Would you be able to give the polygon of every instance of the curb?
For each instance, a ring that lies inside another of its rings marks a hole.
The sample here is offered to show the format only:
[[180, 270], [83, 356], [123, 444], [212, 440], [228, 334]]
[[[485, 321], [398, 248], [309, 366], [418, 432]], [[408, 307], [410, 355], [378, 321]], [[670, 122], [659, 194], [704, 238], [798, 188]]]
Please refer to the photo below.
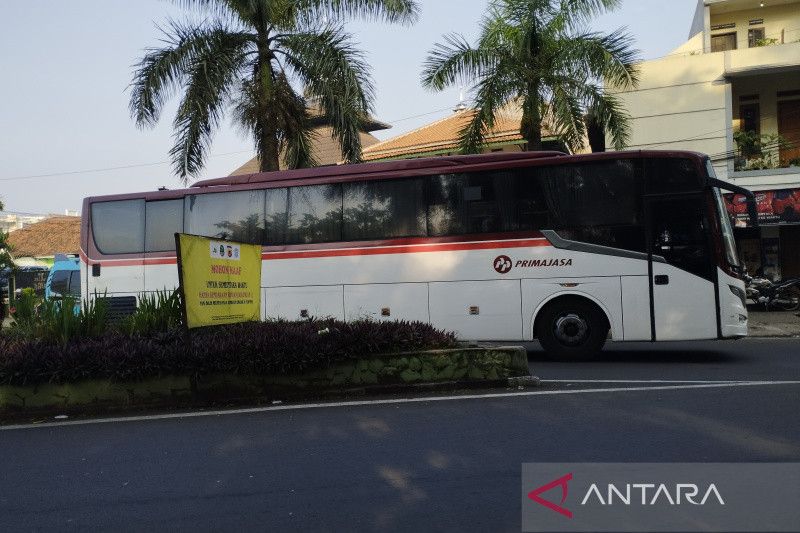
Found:
[[310, 394], [295, 393], [273, 397], [257, 397], [231, 398], [216, 400], [211, 399], [179, 398], [175, 401], [167, 401], [145, 405], [125, 404], [95, 405], [90, 404], [53, 407], [30, 408], [19, 410], [0, 410], [0, 427], [11, 424], [41, 422], [57, 416], [77, 419], [98, 416], [149, 414], [159, 414], [192, 409], [196, 410], [255, 407], [281, 404], [296, 401], [320, 401], [359, 397], [373, 397], [416, 394], [421, 397], [438, 392], [466, 391], [470, 390], [509, 389], [521, 390], [541, 386], [541, 379], [535, 376], [522, 376], [495, 380], [477, 380], [361, 387], [357, 388], [320, 390]]
[[467, 348], [404, 353], [342, 361], [338, 364], [297, 374], [265, 376], [230, 374], [212, 374], [194, 377], [183, 375], [162, 376], [131, 382], [115, 382], [105, 379], [86, 380], [74, 383], [22, 386], [0, 385], [0, 418], [32, 413], [94, 412], [108, 410], [140, 410], [239, 403], [259, 404], [275, 400], [320, 398], [349, 395], [384, 394], [494, 387], [527, 386], [531, 384], [526, 351], [520, 347], [493, 347], [489, 348]]

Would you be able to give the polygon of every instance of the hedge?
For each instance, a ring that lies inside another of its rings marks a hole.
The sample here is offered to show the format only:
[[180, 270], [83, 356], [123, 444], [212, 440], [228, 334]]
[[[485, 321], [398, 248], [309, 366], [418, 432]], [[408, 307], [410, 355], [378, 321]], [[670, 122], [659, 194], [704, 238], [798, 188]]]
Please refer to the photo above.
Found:
[[98, 336], [74, 338], [65, 343], [16, 335], [0, 334], [0, 384], [21, 386], [48, 383], [70, 383], [94, 379], [117, 381], [136, 381], [163, 376], [179, 375], [196, 377], [224, 373], [251, 376], [285, 375], [326, 368], [337, 362], [371, 356], [420, 350], [452, 348], [458, 345], [455, 336], [419, 322], [383, 322], [361, 321], [347, 323], [332, 320], [294, 322], [278, 321], [248, 323], [195, 330], [188, 333], [178, 329], [149, 335], [130, 335], [118, 330], [110, 330]]

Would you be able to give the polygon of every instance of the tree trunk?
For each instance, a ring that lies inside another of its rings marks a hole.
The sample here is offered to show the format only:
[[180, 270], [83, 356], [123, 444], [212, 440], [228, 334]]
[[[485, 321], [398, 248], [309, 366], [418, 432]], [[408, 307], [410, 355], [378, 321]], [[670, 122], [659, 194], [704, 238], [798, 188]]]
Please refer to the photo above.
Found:
[[256, 134], [256, 142], [261, 172], [275, 171], [280, 170], [280, 150], [276, 125], [277, 118], [275, 115], [273, 101], [275, 97], [274, 92], [274, 75], [271, 64], [272, 54], [268, 42], [263, 42], [258, 45], [259, 62], [255, 75], [255, 83], [258, 90], [254, 97], [258, 99], [258, 107]]
[[542, 151], [542, 119], [538, 99], [538, 85], [534, 84], [529, 88], [529, 95], [523, 104], [523, 115], [521, 123], [520, 132], [522, 136], [527, 142], [527, 151]]
[[259, 119], [262, 123], [259, 128], [260, 132], [260, 139], [258, 139], [258, 155], [260, 162], [260, 172], [267, 172], [280, 170], [280, 157], [277, 133], [268, 116]]

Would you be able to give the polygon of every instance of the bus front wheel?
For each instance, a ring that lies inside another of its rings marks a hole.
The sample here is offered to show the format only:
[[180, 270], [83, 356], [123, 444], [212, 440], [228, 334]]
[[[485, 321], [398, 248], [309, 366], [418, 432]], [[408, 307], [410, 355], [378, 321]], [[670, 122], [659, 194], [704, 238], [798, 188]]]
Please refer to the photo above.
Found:
[[561, 361], [579, 361], [594, 358], [599, 354], [607, 339], [609, 328], [608, 322], [602, 310], [594, 303], [582, 298], [568, 298], [564, 297], [556, 300], [546, 305], [539, 315], [536, 322], [536, 335], [545, 351], [548, 358]]

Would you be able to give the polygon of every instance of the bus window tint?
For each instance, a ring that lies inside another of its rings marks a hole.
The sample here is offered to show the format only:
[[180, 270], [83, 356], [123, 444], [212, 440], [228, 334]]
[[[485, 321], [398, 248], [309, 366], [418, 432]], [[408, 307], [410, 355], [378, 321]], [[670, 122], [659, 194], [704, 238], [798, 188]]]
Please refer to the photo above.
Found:
[[645, 178], [647, 194], [655, 194], [694, 191], [702, 190], [702, 184], [694, 161], [689, 159], [675, 158], [662, 158], [654, 159], [650, 158], [645, 160]]
[[264, 191], [238, 191], [240, 192], [218, 193], [188, 196], [185, 205], [185, 218], [186, 232], [190, 234], [248, 243], [261, 243], [264, 229]]
[[70, 271], [69, 291], [69, 295], [74, 298], [79, 299], [81, 294], [80, 287], [80, 271]]
[[92, 230], [96, 246], [101, 253], [108, 254], [140, 253], [144, 251], [145, 232], [144, 215], [144, 200], [125, 200], [121, 201], [100, 202], [92, 204], [91, 212], [92, 220]]
[[145, 211], [146, 215], [146, 226], [145, 230], [146, 246], [146, 252], [152, 252], [171, 251], [175, 250], [175, 243], [174, 234], [183, 232], [183, 198], [174, 200], [158, 201], [147, 202]]
[[289, 189], [287, 243], [309, 243], [339, 241], [342, 237], [342, 188], [339, 184], [294, 187]]
[[645, 251], [645, 236], [642, 223], [639, 181], [636, 174], [637, 166], [634, 160], [612, 161], [577, 165], [546, 167], [541, 168], [542, 188], [550, 208], [552, 229], [558, 230], [559, 234], [566, 239], [641, 252]]
[[51, 292], [61, 296], [69, 296], [69, 288], [68, 288], [71, 271], [65, 270], [60, 270], [53, 273], [50, 290]]
[[638, 219], [637, 210], [638, 198], [636, 181], [631, 160], [618, 161], [578, 165], [543, 167], [542, 172], [543, 187], [551, 205], [556, 224], [560, 226], [569, 225], [584, 226], [636, 224]]
[[344, 183], [343, 240], [354, 240], [379, 239], [416, 236], [424, 236], [426, 231], [426, 209], [422, 179]]
[[525, 231], [546, 229], [552, 227], [550, 209], [539, 178], [537, 169], [522, 169], [516, 171], [517, 183], [517, 193], [518, 223], [519, 229]]
[[268, 189], [265, 192], [265, 228], [263, 245], [280, 245], [286, 242], [287, 219], [288, 215], [287, 210], [287, 202], [288, 192], [286, 188]]
[[428, 230], [431, 236], [488, 233], [517, 230], [515, 179], [511, 172], [501, 172], [490, 173], [458, 174], [450, 174], [433, 177], [430, 181]]

